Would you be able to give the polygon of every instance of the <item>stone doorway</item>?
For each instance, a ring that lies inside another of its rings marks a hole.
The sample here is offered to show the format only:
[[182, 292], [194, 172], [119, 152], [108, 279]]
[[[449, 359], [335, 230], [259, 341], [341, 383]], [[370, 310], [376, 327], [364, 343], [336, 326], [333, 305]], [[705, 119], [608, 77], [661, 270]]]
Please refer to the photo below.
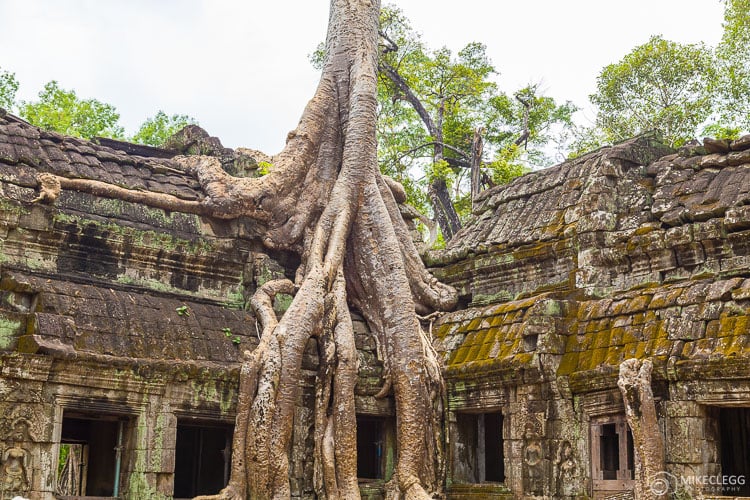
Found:
[[719, 412], [721, 469], [723, 478], [727, 481], [722, 483], [725, 490], [721, 493], [733, 496], [750, 497], [750, 408], [728, 408], [721, 408]]
[[86, 414], [70, 414], [63, 417], [62, 430], [58, 458], [58, 470], [56, 486], [56, 493], [63, 498], [90, 497], [117, 497], [120, 491], [120, 475], [122, 463], [122, 445], [124, 441], [124, 422], [115, 416]]
[[456, 428], [457, 432], [453, 464], [453, 479], [459, 483], [481, 483], [490, 482], [503, 483], [505, 479], [504, 447], [503, 432], [504, 419], [501, 412], [489, 412], [487, 413], [456, 413]]
[[199, 495], [213, 494], [218, 492], [228, 483], [230, 471], [233, 428], [229, 425], [182, 423], [178, 421], [176, 438], [174, 486], [174, 498], [192, 498]]
[[385, 478], [385, 470], [386, 422], [385, 418], [357, 416], [357, 478], [367, 480], [379, 480]]

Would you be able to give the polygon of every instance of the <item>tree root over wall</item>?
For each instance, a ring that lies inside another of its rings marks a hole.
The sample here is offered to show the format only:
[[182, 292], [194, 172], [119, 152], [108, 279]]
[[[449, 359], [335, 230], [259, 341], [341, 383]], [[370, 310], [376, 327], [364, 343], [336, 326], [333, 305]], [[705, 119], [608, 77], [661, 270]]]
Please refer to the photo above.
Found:
[[658, 423], [655, 403], [651, 385], [652, 364], [650, 360], [627, 359], [620, 366], [618, 385], [623, 397], [627, 420], [632, 432], [635, 455], [635, 498], [641, 500], [660, 500], [668, 497], [656, 493], [661, 489], [653, 482], [662, 477], [665, 467], [664, 445], [662, 435]]
[[[456, 291], [437, 282], [424, 267], [396, 203], [404, 200], [403, 188], [379, 174], [376, 153], [376, 104], [379, 0], [332, 0], [326, 45], [327, 59], [319, 86], [268, 175], [260, 178], [233, 178], [223, 171], [217, 158], [201, 156], [177, 157], [188, 172], [196, 176], [207, 196], [203, 203], [187, 202], [163, 194], [134, 192], [96, 181], [42, 178], [39, 201], [53, 201], [60, 189], [70, 189], [221, 218], [250, 217], [264, 230], [266, 247], [296, 251], [302, 258], [294, 282], [280, 279], [261, 286], [251, 303], [264, 328], [258, 348], [244, 355], [229, 485], [219, 493], [202, 499], [290, 498], [289, 461], [294, 411], [303, 352], [310, 337], [317, 339], [320, 365], [316, 381], [314, 471], [315, 490], [319, 498], [359, 499], [356, 471], [356, 426], [354, 400], [357, 360], [349, 307], [360, 310], [377, 339], [388, 382], [379, 396], [393, 393], [396, 402], [398, 451], [394, 477], [387, 487], [388, 498], [425, 499], [441, 492], [444, 470], [442, 425], [444, 387], [437, 357], [415, 314], [455, 307]], [[280, 321], [271, 306], [276, 293], [294, 294], [293, 302]]]

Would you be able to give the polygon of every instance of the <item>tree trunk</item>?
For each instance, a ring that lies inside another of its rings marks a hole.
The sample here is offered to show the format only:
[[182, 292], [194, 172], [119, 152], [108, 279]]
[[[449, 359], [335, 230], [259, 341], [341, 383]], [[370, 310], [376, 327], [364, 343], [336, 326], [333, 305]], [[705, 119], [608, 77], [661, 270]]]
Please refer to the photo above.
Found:
[[641, 500], [664, 500], [668, 495], [661, 495], [656, 492], [669, 490], [653, 482], [664, 477], [665, 463], [663, 439], [658, 424], [654, 398], [651, 387], [651, 376], [652, 364], [650, 360], [641, 361], [637, 359], [630, 359], [623, 362], [620, 366], [618, 385], [622, 394], [628, 423], [632, 431], [635, 454], [635, 498]]
[[[396, 69], [386, 63], [382, 63], [380, 68], [403, 94], [403, 98], [410, 103], [421, 119], [430, 135], [434, 138], [433, 148], [433, 164], [444, 159], [444, 149], [442, 127], [443, 105], [439, 109], [437, 124], [433, 119], [420, 100], [413, 92], [408, 84], [401, 76]], [[440, 228], [445, 241], [449, 241], [461, 228], [461, 223], [450, 196], [446, 182], [441, 178], [435, 178], [428, 186], [428, 195], [433, 211], [435, 220]]]
[[[386, 383], [378, 396], [393, 394], [396, 404], [398, 450], [394, 477], [388, 486], [389, 498], [424, 499], [441, 492], [444, 470], [442, 425], [444, 388], [438, 359], [415, 314], [453, 308], [458, 300], [455, 290], [437, 282], [425, 269], [396, 202], [404, 199], [403, 187], [379, 174], [375, 149], [379, 0], [332, 0], [326, 48], [327, 58], [317, 90], [270, 172], [262, 178], [234, 178], [222, 170], [219, 159], [205, 156], [176, 157], [188, 173], [195, 175], [207, 197], [201, 202], [185, 202], [167, 194], [133, 191], [91, 180], [72, 180], [46, 174], [39, 177], [40, 195], [35, 201], [53, 203], [63, 188], [220, 218], [248, 217], [267, 248], [298, 252], [301, 262], [294, 280], [270, 281], [258, 289], [250, 302], [263, 328], [259, 344], [253, 352], [245, 352], [241, 370], [230, 480], [225, 490], [202, 499], [278, 499], [290, 497], [289, 456], [303, 352], [311, 337], [317, 340], [320, 363], [315, 389], [314, 486], [319, 498], [359, 499], [356, 465], [356, 425], [354, 389], [358, 369], [349, 307], [359, 308], [381, 347]], [[294, 294], [292, 303], [280, 321], [273, 312], [273, 299], [277, 293]]]
[[[315, 436], [315, 489], [320, 498], [359, 498], [356, 474], [356, 426], [353, 391], [356, 380], [356, 358], [349, 306], [360, 309], [380, 343], [388, 381], [382, 393], [392, 390], [396, 401], [398, 445], [396, 471], [389, 489], [401, 498], [427, 498], [441, 490], [443, 466], [441, 426], [443, 385], [437, 359], [414, 310], [446, 309], [456, 304], [455, 290], [435, 282], [423, 267], [393, 195], [392, 185], [380, 177], [376, 155], [376, 85], [379, 0], [332, 0], [327, 43], [327, 59], [317, 91], [271, 172], [261, 179], [233, 179], [204, 158], [187, 157], [183, 160], [197, 176], [209, 197], [205, 203], [216, 216], [232, 217], [242, 215], [252, 217], [266, 228], [265, 242], [268, 247], [295, 250], [303, 257], [295, 282], [274, 282], [259, 290], [252, 303], [264, 327], [259, 348], [248, 354], [242, 370], [231, 479], [226, 489], [211, 498], [289, 498], [288, 461], [302, 355], [308, 339], [317, 338], [321, 367], [316, 381]], [[291, 306], [278, 323], [271, 308], [273, 294], [298, 289]]]

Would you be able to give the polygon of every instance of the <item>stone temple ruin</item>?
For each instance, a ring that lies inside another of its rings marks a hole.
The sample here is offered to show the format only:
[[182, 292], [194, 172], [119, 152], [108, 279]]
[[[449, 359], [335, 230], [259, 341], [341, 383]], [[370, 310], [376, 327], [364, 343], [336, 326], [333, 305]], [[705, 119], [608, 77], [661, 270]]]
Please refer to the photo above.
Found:
[[[449, 398], [445, 434], [448, 445], [447, 496], [453, 499], [502, 498], [632, 498], [636, 483], [636, 452], [617, 381], [620, 363], [631, 358], [650, 360], [659, 431], [665, 442], [664, 471], [646, 487], [691, 498], [750, 497], [750, 140], [714, 141], [673, 153], [646, 135], [528, 175], [482, 193], [472, 219], [446, 249], [424, 256], [437, 278], [459, 289], [461, 307], [428, 323], [444, 365]], [[168, 193], [192, 203], [203, 197], [198, 184], [171, 159], [176, 153], [216, 155], [232, 175], [253, 175], [258, 154], [222, 148], [217, 140], [190, 128], [168, 151], [105, 140], [90, 142], [42, 131], [0, 110], [0, 499], [27, 498], [118, 497], [132, 499], [183, 498], [219, 491], [228, 477], [240, 353], [258, 344], [257, 322], [244, 303], [260, 284], [292, 273], [296, 256], [265, 251], [251, 223], [162, 210], [138, 202], [138, 192]], [[374, 398], [383, 382], [375, 343], [361, 318], [354, 318], [360, 365], [357, 389], [358, 470], [363, 498], [382, 498], [383, 484], [392, 472], [396, 444], [393, 400]], [[312, 340], [304, 361], [306, 372], [295, 416], [291, 484], [294, 497], [312, 498], [312, 409], [317, 350]], [[127, 201], [64, 187], [54, 203], [38, 202], [40, 172], [71, 179], [95, 179], [136, 193]], [[276, 309], [282, 314], [289, 301], [277, 296]]]

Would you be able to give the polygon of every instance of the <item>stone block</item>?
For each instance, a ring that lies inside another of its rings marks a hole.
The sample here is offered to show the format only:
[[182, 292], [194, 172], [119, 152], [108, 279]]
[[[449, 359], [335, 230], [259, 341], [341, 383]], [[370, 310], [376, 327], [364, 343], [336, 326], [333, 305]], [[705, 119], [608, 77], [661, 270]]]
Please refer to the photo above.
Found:
[[750, 228], [750, 204], [738, 207], [731, 207], [727, 209], [725, 216], [725, 224], [728, 231], [738, 231]]
[[670, 318], [667, 323], [667, 331], [669, 340], [696, 340], [704, 337], [706, 329], [706, 322], [698, 319], [699, 311], [699, 306], [696, 305], [683, 308], [683, 316]]
[[666, 426], [667, 462], [687, 464], [698, 464], [702, 463], [704, 441], [705, 435], [704, 431], [705, 423], [704, 419], [693, 417], [678, 417], [668, 419]]

